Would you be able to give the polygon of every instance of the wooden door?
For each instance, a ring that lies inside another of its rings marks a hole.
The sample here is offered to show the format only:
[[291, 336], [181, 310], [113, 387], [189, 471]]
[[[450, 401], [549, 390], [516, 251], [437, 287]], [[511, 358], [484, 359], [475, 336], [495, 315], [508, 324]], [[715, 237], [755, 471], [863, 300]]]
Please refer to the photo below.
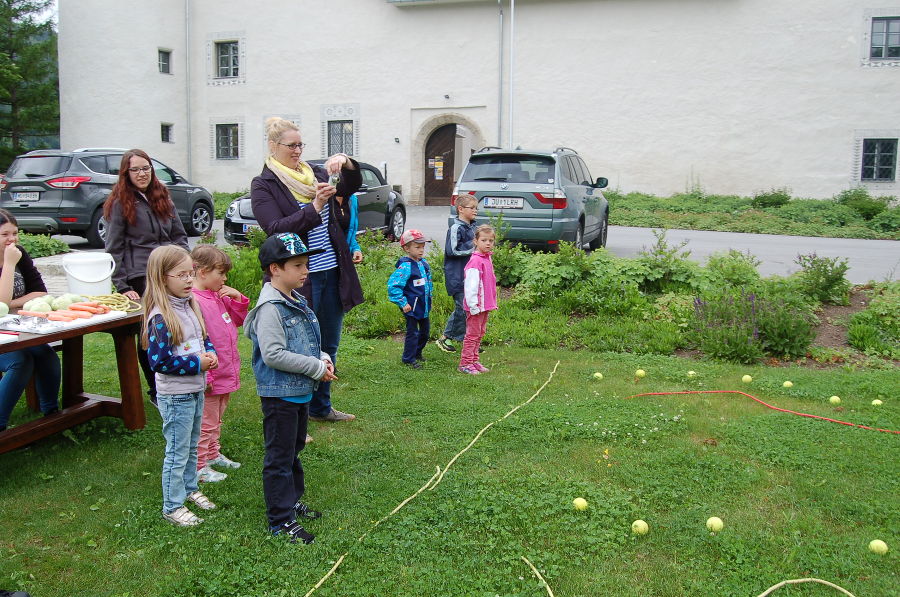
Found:
[[454, 151], [456, 139], [456, 124], [448, 124], [438, 129], [431, 135], [426, 144], [425, 155], [425, 205], [449, 205], [454, 183], [453, 177], [454, 169]]

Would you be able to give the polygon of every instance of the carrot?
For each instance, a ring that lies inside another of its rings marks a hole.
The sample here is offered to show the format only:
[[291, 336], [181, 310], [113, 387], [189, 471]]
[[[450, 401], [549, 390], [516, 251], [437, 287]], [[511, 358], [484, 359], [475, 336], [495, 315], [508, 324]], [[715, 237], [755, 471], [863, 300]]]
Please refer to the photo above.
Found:
[[75, 303], [68, 306], [67, 310], [76, 311], [82, 311], [91, 313], [96, 314], [103, 313], [103, 310], [101, 308], [83, 304], [79, 304]]
[[58, 312], [52, 312], [47, 314], [48, 320], [52, 321], [69, 322], [74, 321], [74, 319], [63, 314]]
[[78, 301], [80, 302], [72, 303], [72, 305], [83, 305], [95, 307], [99, 307], [103, 305], [100, 302], [96, 301]]
[[16, 314], [23, 316], [39, 317], [44, 318], [48, 318], [48, 312], [39, 312], [19, 310]]
[[93, 316], [91, 313], [81, 311], [59, 310], [54, 312], [55, 313], [67, 317], [71, 319], [80, 318], [89, 318]]

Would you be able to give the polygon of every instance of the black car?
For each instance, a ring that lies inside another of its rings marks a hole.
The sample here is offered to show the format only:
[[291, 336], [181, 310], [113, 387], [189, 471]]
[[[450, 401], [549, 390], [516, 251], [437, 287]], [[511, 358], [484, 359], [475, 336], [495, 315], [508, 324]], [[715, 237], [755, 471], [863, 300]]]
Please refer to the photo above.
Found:
[[[387, 236], [398, 240], [404, 229], [406, 217], [406, 206], [402, 195], [389, 185], [379, 169], [367, 163], [359, 162], [362, 184], [356, 194], [358, 205], [359, 233], [369, 230], [383, 230]], [[250, 194], [237, 198], [228, 208], [224, 220], [224, 237], [230, 244], [243, 244], [247, 242], [247, 230], [253, 226], [258, 226], [251, 207]], [[322, 165], [325, 160], [310, 160], [309, 164]]]
[[[0, 206], [14, 214], [21, 230], [32, 233], [67, 234], [86, 237], [91, 247], [104, 247], [105, 222], [102, 218], [103, 205], [117, 180], [122, 157], [126, 149], [81, 149], [68, 152], [57, 150], [36, 150], [17, 157], [0, 181]], [[207, 233], [213, 224], [213, 197], [205, 188], [192, 184], [170, 167], [154, 159], [152, 163], [157, 178], [166, 185], [188, 235], [198, 236]]]

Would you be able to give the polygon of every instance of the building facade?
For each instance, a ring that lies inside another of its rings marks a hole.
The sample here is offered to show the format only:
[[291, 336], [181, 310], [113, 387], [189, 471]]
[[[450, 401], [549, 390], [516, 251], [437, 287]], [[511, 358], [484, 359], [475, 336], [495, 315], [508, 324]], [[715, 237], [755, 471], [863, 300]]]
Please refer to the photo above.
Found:
[[825, 197], [861, 183], [877, 194], [900, 194], [897, 158], [900, 135], [900, 5], [863, 0], [279, 0], [260, 4], [231, 0], [157, 0], [151, 3], [122, 3], [116, 0], [59, 0], [61, 147], [140, 147], [213, 191], [243, 190], [260, 170], [266, 154], [264, 120], [275, 114], [297, 121], [307, 146], [304, 160], [342, 151], [384, 168], [411, 203], [445, 203], [470, 150], [487, 145], [532, 148], [573, 147], [584, 157], [594, 177], [607, 176], [613, 189], [668, 194], [701, 187], [708, 192], [744, 194], [784, 187], [801, 197]]

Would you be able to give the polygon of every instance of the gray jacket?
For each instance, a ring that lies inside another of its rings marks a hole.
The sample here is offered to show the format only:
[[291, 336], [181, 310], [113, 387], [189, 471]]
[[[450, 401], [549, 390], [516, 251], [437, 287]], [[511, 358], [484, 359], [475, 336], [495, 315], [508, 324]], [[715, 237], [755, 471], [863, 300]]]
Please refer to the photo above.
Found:
[[183, 339], [179, 345], [172, 345], [170, 333], [158, 309], [154, 308], [147, 316], [148, 336], [147, 354], [151, 370], [155, 372], [157, 394], [174, 395], [203, 392], [206, 386], [206, 372], [201, 370], [200, 355], [205, 352], [216, 352], [208, 338], [203, 336], [201, 324], [191, 306], [194, 297], [181, 298], [169, 296], [170, 304], [177, 318], [182, 331]]
[[177, 213], [166, 220], [161, 220], [151, 209], [147, 201], [141, 193], [137, 194], [135, 225], [131, 225], [122, 215], [121, 206], [118, 202], [113, 206], [110, 219], [107, 223], [107, 229], [105, 241], [105, 250], [113, 257], [116, 267], [112, 275], [112, 281], [117, 291], [122, 292], [133, 290], [127, 280], [145, 277], [147, 261], [152, 250], [160, 246], [176, 244], [188, 250], [188, 237]]

